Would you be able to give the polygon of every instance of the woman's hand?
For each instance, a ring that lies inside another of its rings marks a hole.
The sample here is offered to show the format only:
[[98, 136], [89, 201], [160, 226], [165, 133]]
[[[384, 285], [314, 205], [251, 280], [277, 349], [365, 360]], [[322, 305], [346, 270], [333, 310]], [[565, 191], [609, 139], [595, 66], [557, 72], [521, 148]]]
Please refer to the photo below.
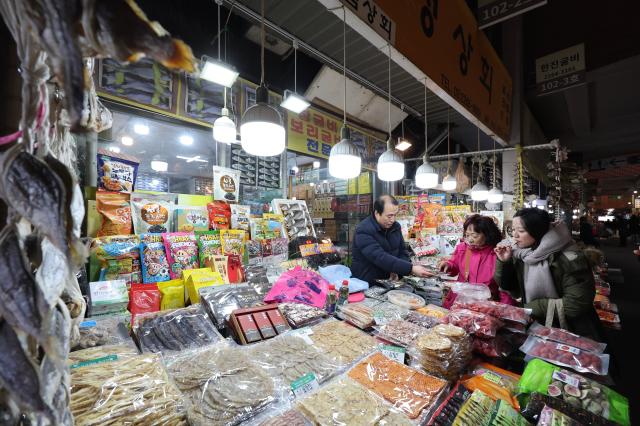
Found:
[[394, 281], [398, 281], [399, 279], [399, 278], [398, 274], [394, 273], [391, 273], [389, 279], [389, 280]]
[[497, 246], [494, 250], [496, 254], [498, 259], [503, 262], [505, 262], [509, 261], [512, 257], [512, 248], [509, 246]]
[[437, 267], [439, 271], [446, 273], [448, 273], [450, 267], [447, 260], [442, 260], [438, 263]]
[[412, 268], [412, 275], [420, 277], [431, 277], [435, 275], [428, 270], [428, 269], [421, 265], [414, 265]]

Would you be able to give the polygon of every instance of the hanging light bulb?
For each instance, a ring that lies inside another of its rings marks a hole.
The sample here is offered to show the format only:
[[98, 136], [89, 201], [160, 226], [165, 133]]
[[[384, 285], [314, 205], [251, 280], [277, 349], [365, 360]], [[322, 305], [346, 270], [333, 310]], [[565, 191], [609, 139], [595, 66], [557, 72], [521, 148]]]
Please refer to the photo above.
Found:
[[497, 204], [502, 202], [504, 198], [503, 192], [498, 188], [496, 186], [496, 165], [495, 142], [495, 138], [494, 140], [493, 164], [493, 186], [488, 194], [488, 202]]
[[242, 117], [240, 129], [242, 149], [249, 154], [257, 156], [273, 156], [281, 154], [284, 150], [286, 145], [285, 131], [280, 113], [268, 103], [268, 90], [264, 83], [264, 50], [265, 40], [264, 17], [264, 0], [261, 1], [261, 18], [261, 82], [256, 91], [256, 104], [247, 109]]
[[[214, 140], [223, 143], [230, 144], [236, 141], [236, 133], [237, 133], [235, 124], [229, 117], [229, 111], [225, 106], [221, 112], [222, 115], [214, 121], [213, 134]], [[225, 97], [225, 104], [226, 106], [226, 95]]]
[[428, 162], [428, 122], [427, 99], [427, 88], [425, 80], [424, 95], [425, 119], [425, 152], [423, 160], [423, 164], [418, 167], [415, 178], [415, 183], [418, 188], [422, 189], [435, 188], [438, 184], [438, 174], [432, 165]]
[[[221, 49], [220, 45], [221, 35], [220, 19], [222, 2], [217, 0], [218, 10], [218, 63], [216, 64], [209, 60], [206, 63], [201, 77], [219, 84], [223, 85], [223, 107], [221, 111], [221, 116], [214, 121], [213, 130], [213, 136], [214, 140], [223, 143], [230, 144], [236, 141], [237, 133], [236, 124], [229, 118], [229, 111], [226, 106], [226, 93], [227, 87], [231, 87], [239, 74], [234, 70], [228, 69], [221, 60]], [[208, 68], [210, 73], [204, 73]]]
[[405, 167], [402, 157], [395, 151], [392, 140], [391, 130], [391, 47], [389, 43], [388, 72], [389, 84], [388, 97], [389, 95], [388, 105], [388, 126], [389, 138], [387, 142], [387, 150], [379, 157], [377, 165], [377, 172], [380, 180], [389, 182], [401, 180], [404, 176]]
[[346, 103], [347, 82], [346, 75], [346, 11], [343, 6], [343, 74], [344, 86], [343, 125], [341, 131], [341, 140], [331, 148], [328, 162], [329, 174], [333, 177], [341, 179], [351, 179], [360, 175], [361, 171], [361, 158], [359, 150], [350, 140], [350, 131], [347, 126]]
[[457, 186], [457, 182], [456, 178], [449, 174], [447, 174], [443, 179], [442, 186], [444, 191], [451, 191], [455, 190]]
[[[472, 187], [471, 192], [471, 197], [473, 201], [486, 201], [488, 198], [488, 194], [489, 192], [487, 186], [481, 181], [482, 177], [481, 163], [478, 161], [478, 180], [476, 184]], [[480, 142], [479, 127], [477, 128], [478, 140], [478, 153], [480, 150]]]
[[298, 41], [293, 39], [294, 59], [294, 91], [286, 90], [283, 97], [283, 101], [281, 102], [280, 106], [297, 114], [299, 114], [308, 108], [310, 104], [304, 97], [297, 94], [297, 57]]

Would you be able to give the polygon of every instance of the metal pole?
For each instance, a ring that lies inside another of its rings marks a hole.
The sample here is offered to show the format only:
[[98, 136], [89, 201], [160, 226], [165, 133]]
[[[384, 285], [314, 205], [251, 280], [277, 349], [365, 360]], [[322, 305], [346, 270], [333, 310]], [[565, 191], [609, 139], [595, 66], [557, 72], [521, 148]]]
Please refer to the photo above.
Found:
[[[510, 147], [508, 148], [503, 148], [479, 151], [460, 153], [448, 155], [443, 155], [431, 156], [428, 158], [432, 161], [436, 161], [445, 160], [448, 158], [460, 158], [471, 157], [480, 155], [485, 154], [497, 154], [516, 150], [516, 147]], [[552, 143], [547, 143], [549, 144], [545, 144], [526, 146], [522, 147], [522, 150], [537, 150], [556, 149], [557, 145]], [[406, 159], [403, 161], [422, 161], [424, 157], [417, 157], [415, 158]]]

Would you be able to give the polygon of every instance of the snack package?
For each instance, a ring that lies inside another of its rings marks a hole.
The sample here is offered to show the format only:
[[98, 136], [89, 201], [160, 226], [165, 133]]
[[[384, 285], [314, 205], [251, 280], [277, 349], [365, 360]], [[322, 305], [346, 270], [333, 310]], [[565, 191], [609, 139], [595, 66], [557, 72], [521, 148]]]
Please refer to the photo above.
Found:
[[169, 265], [167, 260], [164, 242], [161, 234], [146, 233], [140, 236], [141, 241], [140, 246], [142, 277], [144, 283], [156, 283], [170, 280]]
[[242, 349], [225, 345], [219, 345], [180, 353], [166, 361], [167, 370], [192, 408], [189, 412], [189, 424], [196, 426], [215, 425], [237, 425], [270, 408], [275, 401], [278, 393], [273, 379], [251, 360]]
[[201, 288], [213, 286], [219, 286], [225, 284], [221, 275], [216, 271], [214, 271], [209, 268], [202, 268], [197, 270], [185, 271], [190, 273], [183, 276], [186, 291], [188, 295], [188, 299], [192, 304], [199, 303], [199, 291]]
[[161, 295], [160, 310], [176, 309], [185, 307], [185, 294], [184, 281], [180, 279], [173, 280], [157, 283], [158, 289]]
[[457, 382], [447, 397], [436, 410], [432, 418], [429, 423], [429, 425], [438, 426], [451, 426], [455, 420], [457, 414], [465, 402], [471, 397], [472, 393], [458, 382]]
[[180, 232], [168, 233], [162, 234], [165, 246], [167, 258], [169, 265], [169, 271], [171, 279], [177, 279], [182, 277], [182, 270], [195, 269], [199, 268], [198, 251], [195, 235], [192, 233]]
[[543, 326], [538, 323], [534, 323], [529, 330], [529, 334], [535, 336], [567, 345], [586, 351], [592, 352], [598, 354], [603, 354], [607, 344], [594, 341], [594, 340], [571, 333], [566, 330], [557, 328]]
[[454, 422], [453, 421], [453, 426], [472, 426], [489, 425], [496, 405], [494, 401], [490, 397], [480, 390], [476, 390], [472, 394], [470, 398], [465, 402], [458, 413]]
[[602, 417], [596, 415], [578, 406], [572, 405], [562, 400], [538, 393], [532, 393], [521, 410], [522, 415], [531, 422], [536, 423], [540, 420], [541, 414], [545, 407], [550, 407], [576, 421], [581, 425], [606, 426], [614, 426], [621, 424], [626, 426], [630, 425], [627, 418], [627, 423], [616, 423], [612, 421], [606, 420]]
[[96, 195], [96, 208], [102, 218], [102, 223], [100, 228], [97, 233], [97, 237], [120, 235], [127, 235], [132, 234], [132, 224], [130, 200], [130, 194], [124, 193], [118, 193], [98, 192]]
[[546, 340], [530, 335], [520, 350], [531, 357], [539, 358], [554, 364], [570, 368], [583, 373], [590, 373], [600, 375], [606, 375], [608, 371], [610, 356], [607, 354], [596, 354], [563, 344]]
[[530, 423], [513, 407], [509, 403], [504, 400], [498, 399], [496, 403], [490, 423], [492, 425], [515, 426], [530, 426]]
[[382, 302], [379, 304], [375, 305], [373, 311], [374, 319], [377, 325], [382, 325], [388, 323], [389, 321], [403, 319], [406, 317], [409, 311], [408, 309], [389, 302]]
[[502, 400], [506, 401], [517, 410], [519, 410], [519, 403], [516, 397], [520, 376], [487, 363], [481, 363], [470, 370], [469, 374], [461, 380], [461, 384], [471, 391], [480, 390], [495, 401]]
[[124, 280], [112, 280], [110, 281], [105, 281], [91, 282], [89, 285], [89, 300], [88, 307], [91, 315], [98, 315], [124, 312], [127, 308], [129, 301], [127, 286]]
[[465, 309], [486, 314], [502, 320], [506, 320], [527, 325], [530, 321], [532, 310], [517, 307], [497, 302], [491, 301], [468, 300], [463, 296], [458, 296], [451, 309]]
[[169, 194], [158, 194], [158, 195], [139, 193], [132, 193], [131, 198], [132, 212], [135, 234], [152, 233], [166, 233], [172, 231], [173, 213], [175, 195]]
[[416, 309], [418, 313], [429, 316], [434, 318], [441, 319], [449, 314], [449, 310], [435, 305], [430, 304], [424, 307]]
[[427, 373], [450, 380], [455, 380], [471, 359], [471, 340], [463, 328], [447, 324], [440, 324], [421, 335], [415, 341], [415, 345], [409, 348], [412, 364], [420, 368]]
[[149, 314], [139, 315], [133, 325], [133, 330], [139, 342], [143, 352], [172, 352], [206, 346], [222, 341], [222, 337], [215, 329], [209, 320], [202, 306], [198, 304], [189, 307], [170, 311], [165, 311]]
[[422, 314], [417, 311], [413, 310], [408, 313], [405, 320], [409, 322], [420, 326], [424, 328], [429, 329], [434, 327], [440, 324], [440, 320], [434, 317]]
[[427, 333], [428, 330], [416, 324], [403, 320], [393, 320], [383, 325], [374, 327], [378, 338], [400, 346], [407, 347], [413, 345], [418, 337]]
[[200, 288], [199, 292], [200, 300], [211, 320], [220, 331], [226, 329], [226, 323], [231, 313], [238, 309], [251, 307], [262, 302], [263, 296], [259, 294], [252, 288], [244, 284], [230, 286], [226, 285]]
[[545, 406], [542, 411], [538, 422], [536, 426], [555, 426], [559, 425], [566, 426], [578, 426], [582, 425], [579, 422], [560, 412], [555, 410], [549, 406]]
[[328, 316], [327, 312], [321, 309], [315, 307], [297, 303], [280, 303], [278, 306], [279, 310], [293, 328], [298, 328], [314, 324], [322, 320]]
[[131, 312], [131, 323], [134, 324], [137, 316], [141, 314], [148, 313], [157, 312], [160, 310], [161, 298], [161, 294], [156, 284], [132, 284], [132, 285], [129, 291], [129, 312]]
[[220, 273], [224, 283], [230, 283], [229, 272], [229, 256], [213, 256], [213, 266], [212, 270]]
[[213, 196], [214, 200], [222, 200], [225, 202], [237, 202], [239, 198], [240, 178], [241, 172], [238, 170], [231, 169], [218, 166], [213, 166]]
[[112, 236], [97, 238], [93, 239], [91, 245], [91, 281], [104, 281], [120, 279], [124, 280], [129, 285], [133, 282], [142, 282], [140, 255], [140, 241], [138, 235], [126, 235], [124, 236]]
[[228, 256], [237, 256], [242, 257], [244, 254], [244, 244], [246, 236], [246, 232], [242, 230], [220, 230], [220, 236], [222, 247], [222, 254]]
[[230, 206], [231, 212], [231, 228], [237, 230], [250, 231], [250, 224], [249, 220], [250, 216], [250, 206], [234, 204]]
[[414, 294], [405, 291], [399, 290], [390, 290], [386, 295], [388, 301], [394, 304], [404, 308], [411, 309], [416, 309], [425, 306], [425, 302], [423, 298]]
[[209, 217], [207, 209], [205, 206], [195, 206], [191, 207], [183, 206], [175, 206], [175, 230], [178, 232], [192, 232], [209, 231]]
[[113, 315], [103, 316], [92, 318], [88, 318], [79, 324], [79, 339], [72, 342], [71, 351], [75, 351], [99, 346], [112, 345], [127, 345], [135, 349], [133, 341], [129, 335], [128, 325], [130, 320], [129, 314], [114, 314]]
[[418, 372], [396, 361], [391, 360], [378, 351], [356, 365], [348, 374], [349, 377], [388, 401], [397, 409], [405, 413], [409, 418], [414, 419], [418, 418], [423, 410], [433, 407], [446, 385], [446, 381]]
[[308, 337], [321, 352], [333, 360], [342, 367], [346, 367], [376, 349], [379, 345], [375, 338], [352, 326], [344, 322], [331, 319], [329, 319], [311, 327], [307, 335]]
[[200, 265], [204, 267], [215, 268], [214, 261], [216, 256], [222, 255], [222, 248], [220, 236], [220, 231], [216, 230], [212, 231], [208, 231], [196, 233]]
[[515, 349], [506, 336], [502, 334], [498, 333], [495, 338], [489, 339], [474, 337], [472, 345], [474, 353], [486, 356], [486, 357], [495, 358], [506, 357], [510, 355]]
[[[629, 402], [627, 398], [607, 387], [593, 380], [538, 359], [534, 359], [528, 363], [518, 384], [518, 391], [522, 394], [536, 394], [548, 395], [577, 409], [583, 409], [597, 416], [625, 426], [630, 425]], [[564, 409], [562, 411], [577, 419], [583, 421]]]
[[455, 310], [451, 310], [447, 316], [441, 319], [444, 324], [452, 324], [461, 327], [471, 334], [475, 334], [477, 336], [487, 338], [492, 338], [496, 336], [497, 330], [503, 326], [503, 323], [499, 320], [490, 315], [480, 313], [464, 309], [459, 309]]
[[464, 282], [455, 282], [451, 284], [451, 290], [457, 295], [456, 300], [458, 297], [462, 300], [469, 302], [474, 300], [481, 301], [485, 301], [491, 299], [491, 292], [488, 286], [481, 284], [472, 284]]
[[360, 303], [355, 304], [348, 304], [337, 306], [337, 316], [363, 330], [372, 327], [375, 323], [373, 312], [371, 308]]
[[211, 230], [230, 229], [230, 221], [231, 213], [230, 209], [229, 204], [223, 201], [214, 201], [207, 204], [207, 208], [209, 217], [209, 226]]
[[117, 156], [103, 153], [99, 153], [97, 157], [98, 177], [98, 190], [130, 193], [134, 190], [139, 163], [130, 159], [120, 158]]

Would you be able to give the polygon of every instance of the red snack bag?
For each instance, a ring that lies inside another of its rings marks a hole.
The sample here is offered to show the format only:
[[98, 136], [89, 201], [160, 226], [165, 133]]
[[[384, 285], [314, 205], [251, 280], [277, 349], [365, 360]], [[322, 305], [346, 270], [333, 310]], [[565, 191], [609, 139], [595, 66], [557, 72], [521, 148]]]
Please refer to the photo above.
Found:
[[128, 308], [131, 313], [131, 324], [135, 324], [135, 320], [136, 316], [143, 313], [156, 312], [160, 310], [160, 305], [162, 296], [156, 284], [134, 284], [131, 285], [129, 293], [129, 306]]
[[529, 334], [543, 339], [550, 340], [577, 348], [581, 350], [592, 352], [598, 354], [603, 353], [606, 347], [606, 343], [602, 343], [571, 333], [567, 330], [556, 328], [543, 326], [535, 322], [529, 329]]
[[209, 229], [213, 230], [222, 229], [230, 229], [231, 212], [229, 204], [223, 201], [217, 200], [219, 201], [214, 201], [207, 204], [207, 208], [209, 217]]
[[452, 307], [455, 309], [466, 309], [490, 315], [497, 318], [527, 325], [530, 321], [530, 317], [532, 310], [509, 305], [493, 301], [485, 301], [471, 300], [465, 301], [458, 298]]
[[596, 354], [589, 352], [564, 344], [542, 339], [534, 336], [529, 337], [520, 350], [529, 356], [542, 359], [553, 364], [570, 368], [582, 373], [591, 373], [599, 375], [606, 375], [608, 371], [610, 355], [606, 354]]
[[441, 320], [445, 324], [452, 324], [462, 328], [470, 334], [473, 334], [480, 337], [491, 338], [495, 337], [498, 329], [503, 328], [503, 322], [489, 315], [465, 309], [457, 309], [451, 310], [448, 315]]

